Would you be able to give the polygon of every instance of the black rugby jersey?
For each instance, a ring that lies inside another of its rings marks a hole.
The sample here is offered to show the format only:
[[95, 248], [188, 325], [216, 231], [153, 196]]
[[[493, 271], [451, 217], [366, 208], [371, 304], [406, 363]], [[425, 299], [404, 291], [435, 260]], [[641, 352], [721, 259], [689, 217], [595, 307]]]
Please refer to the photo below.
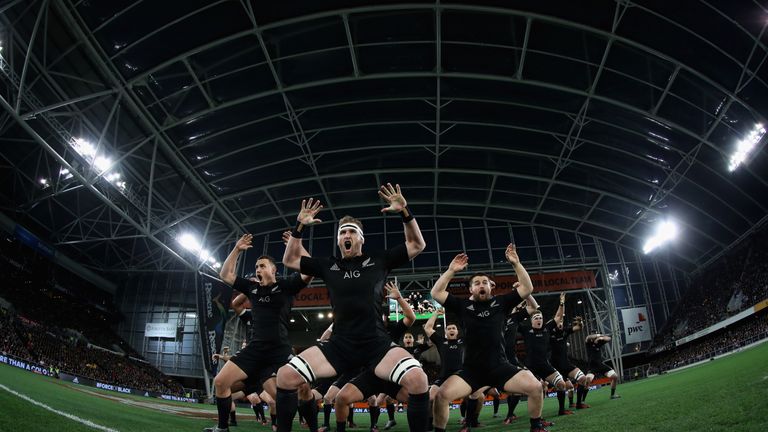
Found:
[[564, 323], [563, 328], [559, 330], [556, 325], [550, 332], [550, 339], [551, 357], [553, 361], [557, 361], [561, 363], [568, 363], [567, 350], [567, 340], [569, 335], [573, 333], [572, 326], [569, 326]]
[[518, 333], [518, 329], [521, 322], [525, 320], [529, 317], [527, 309], [523, 308], [508, 315], [504, 329], [505, 351], [509, 359], [517, 358], [516, 351], [516, 345]]
[[274, 284], [263, 286], [252, 280], [237, 277], [232, 287], [248, 296], [252, 307], [251, 312], [252, 316], [250, 341], [269, 342], [275, 342], [281, 344], [288, 344], [288, 318], [295, 294], [307, 285], [297, 272], [293, 276], [286, 278], [278, 278]]
[[440, 356], [441, 366], [440, 376], [444, 377], [456, 371], [461, 369], [463, 363], [464, 351], [464, 340], [461, 338], [450, 340], [441, 335], [436, 332], [430, 336], [430, 338], [437, 348]]
[[602, 340], [598, 342], [594, 342], [594, 338], [588, 342], [585, 343], [588, 356], [589, 363], [601, 363], [603, 360], [601, 351], [601, 347], [607, 343], [606, 341]]
[[507, 313], [522, 300], [516, 290], [507, 294], [493, 297], [487, 301], [481, 302], [455, 297], [449, 293], [444, 303], [445, 309], [457, 315], [464, 332], [464, 340], [466, 344], [464, 364], [472, 366], [494, 365], [506, 361], [503, 331]]
[[384, 250], [347, 259], [332, 257], [302, 257], [300, 264], [301, 273], [322, 278], [328, 289], [334, 316], [334, 327], [333, 334], [361, 340], [377, 338], [382, 336], [389, 337], [381, 318], [382, 314], [381, 300], [384, 296], [384, 285], [387, 277], [392, 269], [402, 266], [409, 261], [407, 250], [405, 243], [388, 250]]
[[532, 327], [523, 327], [519, 329], [525, 340], [526, 356], [525, 364], [529, 366], [548, 362], [549, 346], [549, 336], [551, 331], [556, 325], [551, 319], [539, 329], [535, 329]]

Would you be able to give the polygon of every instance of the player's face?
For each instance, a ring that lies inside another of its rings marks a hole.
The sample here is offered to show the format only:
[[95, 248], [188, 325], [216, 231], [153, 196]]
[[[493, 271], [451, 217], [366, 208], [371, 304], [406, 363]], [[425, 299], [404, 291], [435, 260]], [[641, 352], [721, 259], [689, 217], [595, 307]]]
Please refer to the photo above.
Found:
[[492, 290], [491, 283], [490, 279], [486, 276], [475, 276], [470, 282], [470, 290], [472, 297], [475, 301], [484, 301], [490, 299]]
[[531, 323], [533, 328], [538, 329], [542, 328], [543, 324], [543, 316], [540, 314], [535, 314], [535, 315], [531, 317]]
[[269, 283], [274, 282], [276, 273], [276, 267], [267, 259], [259, 259], [256, 264], [256, 277], [261, 281], [265, 283]]
[[342, 258], [348, 258], [361, 255], [362, 253], [362, 247], [364, 240], [356, 230], [351, 228], [345, 228], [339, 232], [337, 237], [338, 245], [342, 254]]
[[414, 345], [414, 338], [412, 334], [408, 333], [403, 336], [403, 340], [404, 344], [406, 347], [410, 347]]
[[446, 338], [449, 339], [456, 339], [458, 335], [458, 330], [456, 325], [448, 325], [446, 328]]

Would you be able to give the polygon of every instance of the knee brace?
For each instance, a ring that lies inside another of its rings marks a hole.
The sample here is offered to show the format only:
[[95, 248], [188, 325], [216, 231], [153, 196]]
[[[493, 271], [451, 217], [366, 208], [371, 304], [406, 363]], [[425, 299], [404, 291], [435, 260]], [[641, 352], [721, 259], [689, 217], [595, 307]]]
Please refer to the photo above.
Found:
[[397, 363], [390, 373], [389, 376], [389, 380], [401, 386], [401, 380], [409, 370], [416, 368], [422, 368], [421, 364], [415, 359], [411, 357], [406, 357], [397, 362]]
[[315, 381], [315, 375], [310, 365], [303, 359], [299, 356], [293, 356], [287, 364], [295, 370], [302, 378], [306, 383], [310, 383]]

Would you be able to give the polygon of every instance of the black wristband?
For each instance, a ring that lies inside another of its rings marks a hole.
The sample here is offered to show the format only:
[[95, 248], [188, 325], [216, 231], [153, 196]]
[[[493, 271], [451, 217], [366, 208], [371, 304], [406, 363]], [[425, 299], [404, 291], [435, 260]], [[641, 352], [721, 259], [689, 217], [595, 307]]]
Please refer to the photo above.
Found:
[[414, 217], [409, 208], [406, 205], [400, 213], [402, 220], [403, 223], [407, 223], [414, 219]]
[[304, 225], [302, 223], [298, 222], [297, 221], [297, 225], [291, 230], [291, 236], [295, 238], [302, 238]]

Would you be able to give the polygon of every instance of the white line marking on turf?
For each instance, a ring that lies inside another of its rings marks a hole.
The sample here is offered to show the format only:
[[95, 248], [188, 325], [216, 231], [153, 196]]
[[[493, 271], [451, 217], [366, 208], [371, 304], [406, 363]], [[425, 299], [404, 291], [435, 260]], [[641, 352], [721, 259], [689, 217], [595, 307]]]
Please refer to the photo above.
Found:
[[68, 413], [57, 410], [43, 403], [37, 401], [23, 394], [17, 392], [9, 388], [4, 385], [0, 384], [0, 388], [8, 392], [33, 404], [59, 415], [63, 416], [92, 428], [107, 432], [120, 432], [115, 429], [110, 428], [96, 424], [90, 421]]

